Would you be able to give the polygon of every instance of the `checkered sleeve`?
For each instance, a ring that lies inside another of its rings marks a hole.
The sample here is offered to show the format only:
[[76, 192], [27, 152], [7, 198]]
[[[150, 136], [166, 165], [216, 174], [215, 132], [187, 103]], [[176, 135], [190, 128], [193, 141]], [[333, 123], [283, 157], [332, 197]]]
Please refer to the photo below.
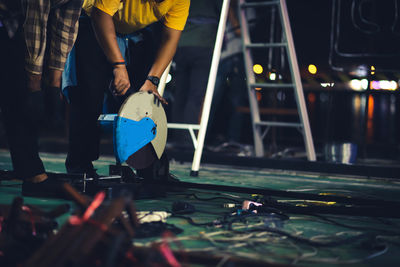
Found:
[[[66, 59], [73, 45], [77, 35], [78, 21], [80, 14], [83, 0], [24, 0], [25, 10], [24, 32], [26, 45], [26, 70], [35, 74], [40, 74], [43, 70], [44, 59], [46, 51], [47, 38], [49, 38], [50, 47], [48, 53], [49, 58], [46, 61], [49, 68], [60, 70], [64, 69]], [[47, 21], [51, 21], [51, 26], [47, 26]]]
[[60, 70], [63, 70], [67, 57], [73, 46], [77, 36], [78, 30], [78, 21], [81, 11], [83, 0], [69, 0], [68, 2], [60, 6], [50, 13], [51, 19], [54, 23], [51, 24], [50, 29], [51, 33], [51, 37], [49, 53], [48, 68]]
[[42, 73], [43, 63], [46, 45], [46, 27], [48, 19], [51, 6], [50, 0], [26, 0], [23, 1], [25, 8], [25, 20], [23, 26], [24, 30], [24, 34], [26, 46], [26, 54], [25, 58], [26, 63], [25, 67], [28, 71], [33, 73], [38, 74]]

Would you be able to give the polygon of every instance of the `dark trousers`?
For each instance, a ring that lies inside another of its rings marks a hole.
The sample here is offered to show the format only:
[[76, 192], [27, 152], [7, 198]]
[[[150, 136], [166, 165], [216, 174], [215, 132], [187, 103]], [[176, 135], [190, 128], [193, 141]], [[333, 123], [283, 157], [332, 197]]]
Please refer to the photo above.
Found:
[[[221, 132], [226, 136], [228, 141], [237, 142], [241, 142], [241, 133], [245, 115], [236, 109], [241, 106], [245, 106], [248, 102], [248, 98], [247, 87], [245, 77], [246, 76], [244, 68], [243, 55], [240, 53], [231, 56], [220, 61], [219, 65], [218, 74], [216, 80], [215, 87], [209, 121], [209, 127], [220, 128], [216, 130]], [[219, 121], [215, 118], [217, 114], [223, 114], [223, 122]]]
[[175, 77], [176, 85], [171, 116], [171, 122], [197, 124], [200, 122], [200, 117], [208, 80], [211, 63], [213, 49], [206, 47], [179, 47], [174, 58], [176, 65]]
[[29, 178], [44, 172], [44, 167], [38, 153], [38, 142], [37, 129], [36, 125], [33, 121], [32, 113], [28, 108], [28, 92], [26, 84], [26, 74], [24, 68], [24, 55], [25, 51], [24, 40], [21, 32], [17, 32], [16, 36], [12, 39], [9, 39], [4, 28], [0, 28], [0, 57], [1, 61], [0, 66], [0, 106], [2, 118], [5, 128], [14, 171], [16, 176], [21, 179]]
[[[92, 160], [93, 161], [99, 158], [99, 143], [101, 133], [97, 123], [98, 116], [102, 113], [105, 95], [107, 99], [112, 99], [107, 109], [109, 113], [116, 113], [124, 98], [115, 99], [111, 96], [109, 88], [110, 83], [113, 77], [112, 73], [112, 69], [96, 39], [92, 28], [90, 19], [86, 16], [80, 20], [80, 26], [77, 39], [75, 44], [78, 87], [69, 88], [70, 106], [69, 143], [68, 154], [66, 163], [67, 169], [81, 169], [90, 168]], [[131, 87], [130, 92], [137, 91], [144, 82], [152, 62], [153, 62], [152, 53], [154, 47], [150, 39], [151, 34], [147, 34], [144, 41], [129, 48], [130, 63], [127, 67], [131, 83]]]

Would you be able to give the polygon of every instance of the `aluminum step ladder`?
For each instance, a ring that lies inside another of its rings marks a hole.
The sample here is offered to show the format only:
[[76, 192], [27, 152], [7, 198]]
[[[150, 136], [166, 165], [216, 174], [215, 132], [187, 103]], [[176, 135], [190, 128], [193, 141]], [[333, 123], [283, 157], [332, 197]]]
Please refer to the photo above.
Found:
[[[171, 129], [188, 130], [190, 134], [194, 147], [195, 151], [194, 153], [190, 175], [193, 176], [198, 176], [202, 154], [203, 152], [204, 144], [211, 107], [214, 91], [221, 51], [222, 47], [225, 29], [229, 10], [230, 0], [223, 0], [219, 21], [216, 39], [213, 52], [206, 92], [201, 115], [200, 124], [170, 123], [167, 124], [168, 128]], [[168, 74], [170, 69], [171, 63], [170, 63], [164, 72], [160, 79], [160, 83], [158, 87], [159, 94], [163, 95]], [[195, 131], [198, 131], [197, 137]]]
[[[294, 44], [286, 4], [286, 0], [257, 1], [251, 1], [239, 0], [239, 18], [242, 36], [244, 59], [247, 78], [247, 83], [253, 132], [255, 154], [258, 158], [264, 156], [264, 147], [263, 140], [271, 127], [292, 127], [296, 128], [302, 133], [306, 149], [307, 157], [308, 161], [315, 161], [316, 157], [304, 96]], [[265, 90], [273, 88], [293, 88], [294, 90], [300, 122], [296, 123], [290, 122], [268, 121], [262, 121], [260, 115], [260, 110], [255, 88], [261, 88]], [[266, 48], [264, 49], [283, 48], [286, 52], [288, 59], [291, 77], [291, 83], [282, 84], [270, 83], [257, 83], [255, 75], [253, 71], [253, 63], [252, 50], [256, 48], [259, 49]], [[274, 7], [279, 10], [283, 41], [281, 42], [257, 43], [252, 43], [250, 39], [249, 21], [245, 16], [249, 8]]]

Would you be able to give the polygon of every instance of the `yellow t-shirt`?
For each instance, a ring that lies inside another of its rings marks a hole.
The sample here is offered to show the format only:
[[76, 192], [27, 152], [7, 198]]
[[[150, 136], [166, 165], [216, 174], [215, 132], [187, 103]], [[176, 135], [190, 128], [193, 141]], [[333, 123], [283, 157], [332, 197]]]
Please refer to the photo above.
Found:
[[89, 16], [93, 6], [110, 15], [113, 16], [115, 27], [118, 33], [126, 34], [134, 32], [147, 26], [157, 21], [162, 21], [165, 26], [178, 30], [183, 30], [185, 25], [189, 10], [190, 0], [165, 0], [161, 3], [157, 3], [153, 0], [84, 0], [83, 8]]

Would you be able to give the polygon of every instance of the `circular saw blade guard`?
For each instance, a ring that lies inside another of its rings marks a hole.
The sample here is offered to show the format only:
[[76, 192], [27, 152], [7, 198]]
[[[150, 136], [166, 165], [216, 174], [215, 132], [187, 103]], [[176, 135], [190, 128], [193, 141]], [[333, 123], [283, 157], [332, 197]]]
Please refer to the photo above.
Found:
[[[123, 103], [115, 120], [114, 127], [114, 149], [117, 160], [121, 163], [126, 161], [130, 166], [135, 165], [131, 160], [127, 161], [129, 157], [136, 158], [131, 156], [143, 147], [150, 142], [154, 150], [153, 154], [155, 153], [158, 159], [160, 159], [164, 151], [167, 138], [167, 121], [165, 112], [159, 100], [153, 94], [145, 92], [137, 92], [128, 97]], [[148, 156], [149, 160], [156, 158]], [[148, 162], [149, 166], [152, 162]]]

